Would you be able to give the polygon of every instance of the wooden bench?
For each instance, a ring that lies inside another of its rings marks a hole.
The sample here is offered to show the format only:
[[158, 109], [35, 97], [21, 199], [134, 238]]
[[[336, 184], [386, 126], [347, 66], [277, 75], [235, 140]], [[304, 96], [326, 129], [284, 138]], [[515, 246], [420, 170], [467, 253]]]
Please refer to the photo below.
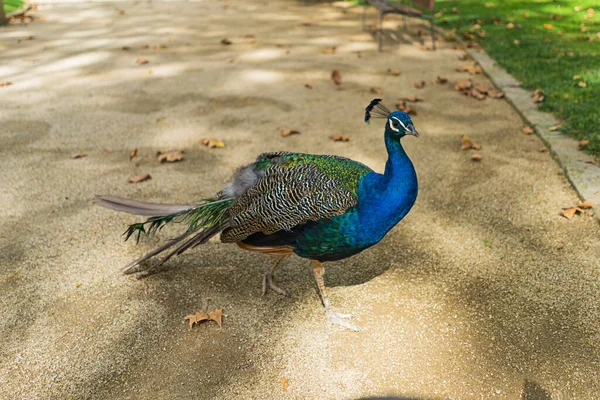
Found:
[[[433, 20], [435, 0], [407, 0], [417, 8], [414, 8], [404, 4], [387, 0], [367, 0], [372, 6], [380, 10], [379, 42], [379, 51], [382, 51], [383, 23], [383, 19], [386, 14], [399, 14], [405, 17], [414, 17], [430, 21], [430, 27], [433, 49], [436, 49], [435, 41]], [[363, 9], [363, 13], [362, 20], [363, 30], [365, 30], [365, 21], [366, 5]], [[404, 19], [404, 28], [406, 31], [406, 22]], [[428, 15], [425, 11], [429, 11]]]

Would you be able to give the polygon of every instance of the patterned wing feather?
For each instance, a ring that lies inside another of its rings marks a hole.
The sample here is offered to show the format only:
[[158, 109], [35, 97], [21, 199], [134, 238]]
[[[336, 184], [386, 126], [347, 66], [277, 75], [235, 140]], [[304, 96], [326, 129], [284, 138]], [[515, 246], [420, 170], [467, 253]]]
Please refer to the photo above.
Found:
[[253, 166], [260, 174], [260, 178], [233, 202], [228, 211], [230, 219], [230, 227], [223, 232], [221, 238], [222, 242], [238, 242], [257, 232], [271, 234], [281, 230], [290, 230], [299, 224], [326, 219], [342, 214], [357, 204], [357, 193], [359, 178], [372, 171], [364, 165], [341, 157], [280, 152], [262, 154]]

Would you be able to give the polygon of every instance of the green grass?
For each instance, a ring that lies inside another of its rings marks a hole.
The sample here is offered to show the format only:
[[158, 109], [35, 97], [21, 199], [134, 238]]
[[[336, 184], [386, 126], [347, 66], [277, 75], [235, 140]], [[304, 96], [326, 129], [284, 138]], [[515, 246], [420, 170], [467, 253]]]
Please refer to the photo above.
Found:
[[[539, 108], [552, 112], [560, 119], [566, 121], [562, 131], [580, 140], [589, 138], [590, 142], [586, 149], [596, 156], [600, 156], [600, 37], [596, 35], [600, 30], [600, 3], [596, 0], [567, 1], [537, 0], [526, 1], [514, 0], [441, 0], [436, 2], [437, 23], [448, 29], [455, 28], [460, 36], [470, 31], [477, 22], [485, 33], [485, 37], [476, 39], [491, 57], [515, 77], [523, 83], [525, 88], [532, 90], [542, 88], [547, 96]], [[595, 15], [585, 20], [586, 10], [595, 6]], [[514, 29], [506, 29], [509, 22], [521, 27]], [[583, 88], [578, 86], [579, 81], [587, 82], [587, 87]], [[552, 29], [545, 28], [544, 23], [553, 25]], [[581, 75], [580, 80], [573, 80], [575, 75]], [[574, 11], [575, 6], [582, 7], [581, 11]], [[587, 30], [582, 33], [582, 22]], [[455, 6], [460, 14], [452, 11]], [[494, 17], [501, 22], [495, 24]], [[592, 37], [593, 41], [588, 41], [587, 37]]]
[[21, 0], [3, 0], [4, 8], [5, 13], [10, 13], [18, 9], [23, 6], [25, 2]]

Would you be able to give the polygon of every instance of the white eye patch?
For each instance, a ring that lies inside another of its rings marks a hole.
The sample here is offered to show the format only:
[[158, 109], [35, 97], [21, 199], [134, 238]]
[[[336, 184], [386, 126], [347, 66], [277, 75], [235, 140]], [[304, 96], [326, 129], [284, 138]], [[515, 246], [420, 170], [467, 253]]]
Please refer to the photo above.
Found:
[[[408, 130], [406, 126], [405, 126], [401, 120], [395, 117], [390, 117], [396, 120], [404, 129], [404, 130]], [[394, 127], [392, 123], [392, 122], [391, 118], [389, 121], [389, 125], [391, 129], [397, 132], [400, 132], [400, 130]]]

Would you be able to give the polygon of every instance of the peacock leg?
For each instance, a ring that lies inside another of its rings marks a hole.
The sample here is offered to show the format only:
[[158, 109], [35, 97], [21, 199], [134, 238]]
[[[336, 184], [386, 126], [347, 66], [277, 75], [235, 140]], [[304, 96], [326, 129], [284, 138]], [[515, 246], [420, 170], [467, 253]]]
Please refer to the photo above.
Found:
[[269, 288], [282, 295], [288, 296], [287, 292], [275, 285], [274, 281], [273, 274], [276, 269], [287, 255], [279, 256], [277, 260], [273, 266], [269, 268], [270, 267], [264, 267], [262, 294], [264, 296]]
[[335, 312], [331, 310], [329, 300], [325, 292], [325, 286], [323, 277], [324, 267], [320, 261], [314, 260], [311, 261], [314, 274], [325, 311], [326, 317], [331, 323], [340, 325], [346, 328], [356, 331], [361, 331], [360, 327], [353, 324], [345, 320], [354, 316], [351, 314], [344, 314]]

